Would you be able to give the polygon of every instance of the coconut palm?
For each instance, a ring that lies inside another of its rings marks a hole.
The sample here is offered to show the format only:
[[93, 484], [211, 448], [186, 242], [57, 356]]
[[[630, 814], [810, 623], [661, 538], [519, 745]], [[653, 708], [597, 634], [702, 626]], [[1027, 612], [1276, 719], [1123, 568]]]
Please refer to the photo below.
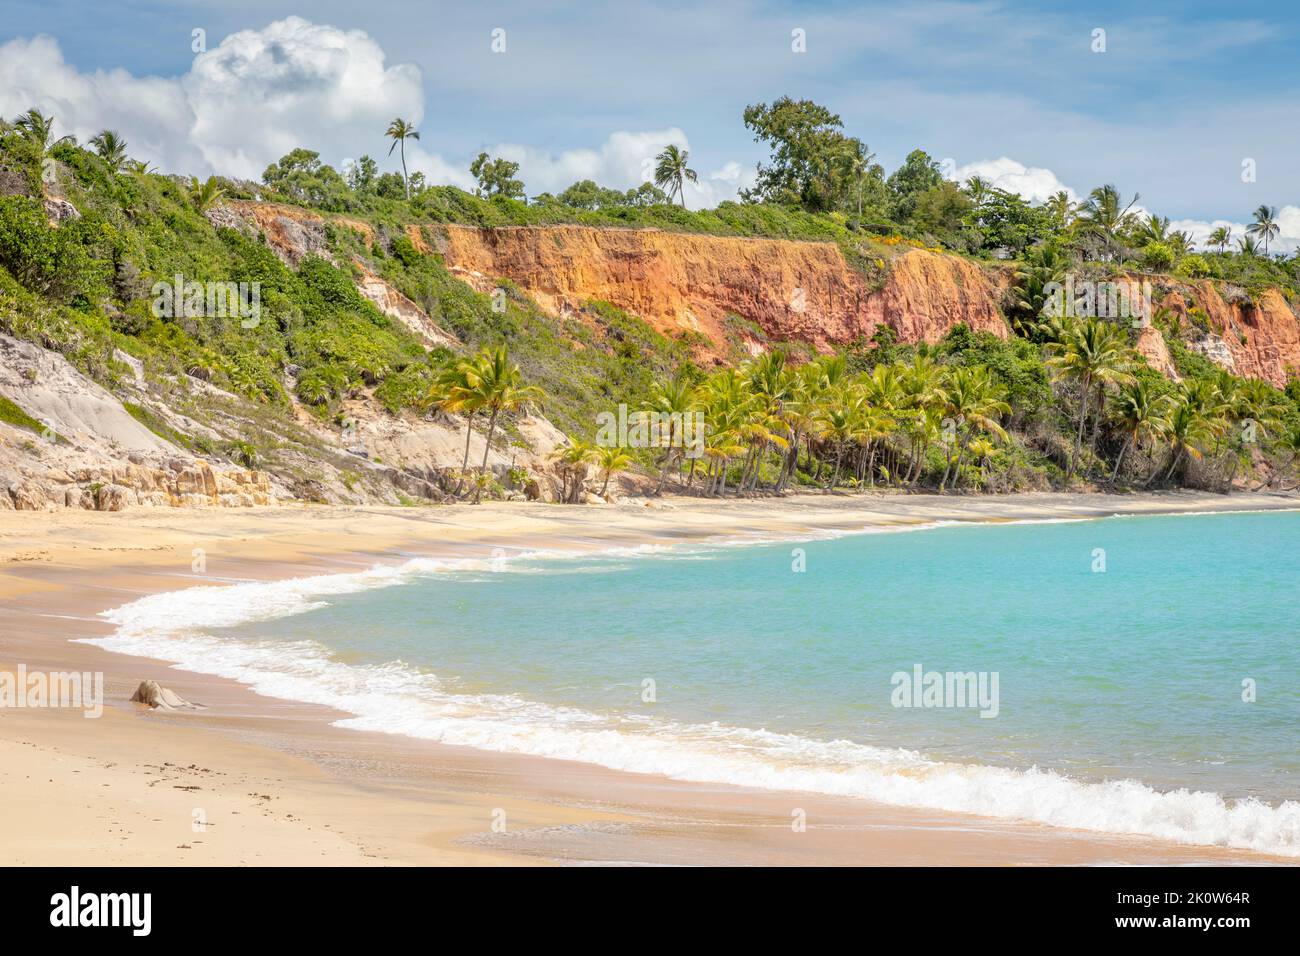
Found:
[[1132, 227], [1135, 217], [1132, 209], [1141, 197], [1136, 193], [1127, 204], [1123, 203], [1122, 196], [1113, 184], [1107, 184], [1094, 189], [1081, 206], [1080, 220], [1086, 230], [1100, 238], [1108, 256], [1123, 252], [1118, 237]]
[[464, 415], [466, 419], [466, 438], [461, 470], [457, 477], [457, 484], [454, 494], [461, 495], [468, 469], [468, 462], [474, 419], [483, 406], [475, 387], [475, 358], [469, 357], [455, 360], [443, 370], [434, 380], [423, 403], [426, 408], [435, 406], [447, 413]]
[[53, 138], [54, 116], [47, 117], [39, 109], [31, 108], [14, 120], [13, 125], [25, 138], [37, 144], [43, 153], [59, 143], [68, 142], [75, 142], [75, 137], [69, 134], [56, 139]]
[[1262, 203], [1254, 212], [1254, 222], [1247, 226], [1247, 232], [1262, 238], [1264, 245], [1265, 256], [1269, 256], [1269, 248], [1270, 240], [1278, 235], [1280, 228], [1277, 222], [1278, 209]]
[[1207, 244], [1217, 246], [1221, 255], [1231, 241], [1232, 231], [1231, 227], [1227, 226], [1219, 226], [1210, 232], [1207, 238]]
[[1098, 409], [1103, 408], [1104, 391], [1111, 387], [1127, 385], [1134, 379], [1130, 371], [1136, 363], [1124, 333], [1115, 325], [1100, 319], [1091, 318], [1068, 324], [1063, 328], [1063, 340], [1047, 344], [1050, 357], [1046, 361], [1055, 381], [1072, 381], [1078, 384], [1080, 392], [1076, 441], [1068, 472], [1072, 476], [1077, 468], [1094, 388], [1098, 391]]
[[561, 500], [566, 503], [579, 501], [585, 484], [586, 466], [596, 460], [600, 449], [590, 443], [567, 435], [567, 443], [556, 448], [550, 457], [561, 465], [562, 486]]
[[1137, 379], [1118, 392], [1112, 403], [1112, 416], [1125, 437], [1109, 483], [1113, 486], [1121, 471], [1126, 454], [1140, 446], [1144, 437], [1160, 437], [1168, 426], [1165, 414], [1171, 402], [1169, 396], [1156, 393], [1143, 379]]
[[654, 177], [655, 185], [668, 192], [670, 202], [674, 194], [679, 196], [683, 207], [685, 209], [684, 188], [685, 181], [698, 182], [697, 173], [688, 167], [689, 152], [681, 149], [674, 144], [669, 144], [656, 158]]
[[[491, 443], [500, 415], [517, 410], [529, 402], [540, 401], [545, 394], [538, 386], [524, 385], [519, 367], [511, 362], [505, 345], [493, 349], [483, 348], [477, 355], [467, 376], [470, 393], [479, 409], [489, 417], [483, 458], [479, 471], [481, 476], [486, 474]], [[476, 487], [474, 501], [477, 505], [481, 499], [482, 486]]]
[[969, 441], [979, 433], [989, 433], [1005, 440], [1007, 435], [999, 420], [1001, 416], [1010, 413], [1012, 407], [1005, 399], [1005, 388], [994, 379], [989, 369], [983, 366], [960, 366], [951, 369], [940, 389], [942, 410], [955, 424], [955, 441], [957, 453], [954, 459], [951, 444], [948, 449], [948, 464], [940, 484], [940, 493], [945, 492], [950, 473], [959, 476]]
[[1166, 217], [1160, 217], [1152, 213], [1134, 229], [1134, 236], [1142, 246], [1154, 242], [1167, 242], [1170, 232], [1170, 219]]
[[1079, 205], [1071, 201], [1068, 191], [1062, 190], [1049, 197], [1045, 202], [1043, 207], [1062, 229], [1069, 228], [1074, 222]]
[[1200, 460], [1203, 456], [1201, 445], [1212, 439], [1213, 431], [1209, 420], [1198, 405], [1196, 398], [1184, 391], [1169, 414], [1165, 433], [1170, 445], [1170, 462], [1164, 478], [1167, 482], [1187, 459]]
[[127, 161], [126, 144], [116, 131], [105, 129], [90, 140], [90, 145], [94, 147], [97, 153], [115, 174], [122, 171]]
[[404, 153], [404, 142], [409, 139], [417, 140], [421, 137], [415, 127], [400, 118], [395, 118], [390, 124], [385, 135], [393, 140], [388, 156], [390, 156], [393, 150], [400, 147], [400, 154], [406, 195], [406, 199], [410, 200], [410, 185]]
[[[669, 426], [664, 457], [660, 466], [660, 474], [654, 493], [661, 493], [673, 458], [680, 455], [678, 425], [687, 416], [693, 414], [697, 407], [696, 394], [694, 384], [688, 376], [679, 372], [670, 380], [657, 382], [652, 386], [649, 404], [651, 411], [668, 416]], [[679, 456], [679, 482], [680, 478], [680, 460]]]
[[1036, 247], [1026, 252], [1015, 270], [1015, 284], [1012, 288], [1012, 320], [1018, 332], [1036, 340], [1042, 340], [1043, 310], [1049, 299], [1048, 288], [1052, 283], [1059, 284], [1064, 282], [1068, 262], [1055, 245], [1048, 243]]
[[1259, 255], [1259, 244], [1252, 236], [1247, 235], [1238, 239], [1237, 244], [1238, 250], [1241, 255], [1249, 257], [1253, 257]]
[[205, 212], [217, 203], [225, 194], [225, 190], [215, 176], [210, 176], [206, 181], [200, 182], [197, 177], [191, 177], [189, 193], [191, 199], [200, 212]]
[[632, 463], [632, 457], [624, 450], [616, 446], [598, 448], [595, 461], [603, 475], [603, 483], [599, 494], [602, 498], [606, 496], [610, 479], [612, 475], [626, 470]]

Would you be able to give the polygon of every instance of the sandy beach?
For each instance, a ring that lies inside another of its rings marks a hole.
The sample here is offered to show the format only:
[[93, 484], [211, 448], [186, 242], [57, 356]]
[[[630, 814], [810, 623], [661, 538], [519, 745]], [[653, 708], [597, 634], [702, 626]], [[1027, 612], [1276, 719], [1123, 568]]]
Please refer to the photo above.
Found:
[[[1168, 494], [1122, 496], [1049, 494], [1005, 497], [817, 496], [731, 501], [672, 499], [645, 506], [572, 507], [517, 503], [403, 508], [302, 506], [219, 510], [136, 509], [126, 512], [0, 512], [0, 669], [104, 672], [106, 700], [103, 715], [91, 720], [71, 708], [0, 709], [0, 784], [5, 794], [0, 843], [12, 864], [329, 865], [540, 865], [560, 863], [728, 864], [930, 864], [1289, 863], [1263, 855], [890, 807], [859, 800], [695, 784], [575, 763], [472, 750], [330, 726], [343, 715], [322, 707], [258, 696], [240, 684], [73, 642], [110, 631], [98, 614], [153, 592], [356, 570], [420, 556], [487, 557], [496, 549], [600, 549], [614, 546], [745, 537], [778, 538], [924, 522], [1086, 518], [1117, 514], [1300, 509], [1300, 496]], [[163, 712], [128, 702], [137, 684], [154, 679], [205, 709]], [[791, 828], [793, 810], [806, 812], [806, 831]], [[207, 569], [192, 570], [199, 551]]]

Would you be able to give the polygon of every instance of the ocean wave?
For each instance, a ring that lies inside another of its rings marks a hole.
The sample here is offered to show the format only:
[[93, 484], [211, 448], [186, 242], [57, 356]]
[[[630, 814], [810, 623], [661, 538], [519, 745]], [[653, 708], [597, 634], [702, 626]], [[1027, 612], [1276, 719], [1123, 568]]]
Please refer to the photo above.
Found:
[[[1185, 790], [1160, 792], [1134, 780], [1086, 782], [1044, 768], [1022, 770], [932, 760], [916, 752], [718, 724], [685, 724], [641, 714], [601, 714], [545, 704], [512, 694], [474, 694], [461, 691], [457, 682], [400, 661], [367, 665], [342, 662], [315, 641], [246, 641], [213, 635], [207, 631], [298, 614], [320, 607], [332, 596], [397, 585], [423, 575], [501, 567], [502, 558], [448, 560], [414, 559], [402, 565], [283, 581], [196, 588], [152, 595], [102, 614], [117, 627], [111, 636], [84, 640], [110, 650], [169, 661], [179, 668], [237, 680], [263, 695], [329, 706], [347, 714], [337, 726], [396, 734], [493, 751], [581, 761], [623, 771], [663, 775], [680, 780], [855, 797], [897, 806], [959, 812], [1109, 833], [1138, 835], [1187, 844], [1233, 847], [1300, 857], [1300, 803], [1290, 801], [1274, 806], [1255, 799], [1228, 801], [1216, 793]], [[540, 557], [540, 552], [522, 552], [513, 559]]]

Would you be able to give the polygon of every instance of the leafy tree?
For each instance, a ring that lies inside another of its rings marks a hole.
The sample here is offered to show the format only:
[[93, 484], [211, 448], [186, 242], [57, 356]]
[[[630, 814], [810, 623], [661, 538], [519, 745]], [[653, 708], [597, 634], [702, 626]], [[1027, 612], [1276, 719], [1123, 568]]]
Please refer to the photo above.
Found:
[[368, 155], [362, 155], [359, 159], [347, 166], [346, 179], [348, 187], [356, 192], [364, 192], [371, 188], [378, 176], [378, 167], [376, 161]]
[[908, 154], [903, 164], [890, 175], [886, 183], [890, 192], [893, 216], [897, 221], [905, 222], [911, 219], [922, 194], [940, 185], [944, 180], [938, 164], [925, 151], [918, 149]]
[[520, 164], [501, 158], [492, 158], [485, 152], [481, 152], [470, 166], [470, 172], [477, 180], [481, 194], [490, 197], [495, 195], [510, 198], [520, 198], [524, 196], [524, 184], [516, 178]]
[[320, 163], [319, 153], [303, 148], [296, 148], [267, 167], [262, 177], [264, 183], [278, 193], [295, 202], [335, 211], [341, 210], [346, 204], [347, 184], [333, 167]]
[[950, 237], [961, 227], [966, 216], [975, 210], [975, 205], [968, 195], [955, 183], [946, 180], [918, 195], [912, 218], [912, 225], [920, 233], [933, 235], [940, 238]]
[[758, 166], [755, 186], [741, 193], [746, 202], [768, 202], [801, 207], [810, 211], [827, 211], [846, 208], [865, 191], [870, 196], [874, 195], [872, 180], [879, 184], [883, 173], [861, 140], [844, 135], [841, 117], [812, 101], [783, 97], [769, 105], [762, 103], [749, 106], [744, 110], [744, 123], [754, 134], [755, 141], [769, 145], [772, 152], [768, 162]]

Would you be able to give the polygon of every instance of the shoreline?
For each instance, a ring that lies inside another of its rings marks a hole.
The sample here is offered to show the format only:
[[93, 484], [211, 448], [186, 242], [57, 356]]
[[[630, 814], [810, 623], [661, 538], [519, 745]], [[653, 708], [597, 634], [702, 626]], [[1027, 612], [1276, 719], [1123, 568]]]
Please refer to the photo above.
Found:
[[[690, 783], [540, 757], [518, 756], [329, 726], [345, 714], [323, 707], [259, 696], [242, 684], [71, 641], [110, 632], [99, 612], [149, 594], [195, 586], [365, 570], [414, 558], [489, 557], [493, 548], [576, 550], [730, 539], [796, 540], [802, 534], [886, 530], [942, 521], [990, 523], [1165, 514], [1300, 509], [1300, 494], [1206, 495], [1180, 492], [1130, 496], [1066, 494], [973, 497], [832, 495], [750, 500], [670, 499], [656, 507], [499, 504], [414, 509], [310, 506], [199, 512], [0, 513], [0, 668], [103, 670], [107, 712], [98, 721], [60, 710], [0, 710], [0, 775], [14, 811], [0, 825], [0, 840], [15, 862], [56, 864], [72, 830], [114, 862], [176, 863], [473, 864], [584, 862], [705, 863], [1295, 863], [1290, 858], [888, 806], [861, 800]], [[142, 679], [155, 679], [208, 710], [152, 713], [126, 700]], [[807, 832], [792, 832], [791, 806], [807, 812]], [[192, 830], [195, 810], [212, 823], [206, 832]], [[203, 552], [207, 573], [191, 571], [197, 548]], [[67, 859], [85, 859], [84, 844]]]

